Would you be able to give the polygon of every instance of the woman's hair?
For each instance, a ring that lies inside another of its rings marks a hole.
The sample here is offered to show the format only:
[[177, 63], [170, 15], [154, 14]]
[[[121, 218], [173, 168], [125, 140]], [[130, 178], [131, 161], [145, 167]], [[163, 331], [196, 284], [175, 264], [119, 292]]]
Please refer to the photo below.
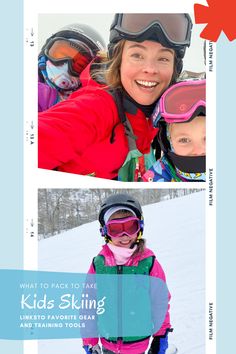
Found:
[[[179, 77], [182, 70], [182, 59], [177, 58], [177, 56], [175, 52], [174, 63], [173, 73], [170, 85], [175, 84], [177, 81], [178, 77]], [[181, 69], [179, 70], [178, 66], [181, 65]]]
[[120, 69], [122, 60], [123, 48], [124, 48], [125, 40], [122, 40], [116, 44], [113, 49], [112, 56], [112, 58], [105, 73], [105, 79], [108, 85], [114, 88], [121, 88], [122, 86], [120, 73]]
[[102, 78], [102, 81], [105, 81], [106, 87], [115, 88], [122, 88], [121, 80], [120, 75], [120, 70], [122, 58], [123, 49], [125, 41], [126, 40], [122, 40], [116, 44], [113, 49], [113, 55], [111, 59], [108, 59], [107, 54], [108, 53], [103, 52], [99, 52], [97, 57], [99, 58], [100, 62], [100, 67], [99, 67], [92, 71], [91, 76], [95, 81], [100, 81], [100, 78]]
[[[107, 86], [113, 88], [122, 88], [120, 73], [120, 69], [122, 60], [122, 56], [124, 45], [126, 40], [124, 39], [117, 43], [114, 47], [112, 51], [112, 57], [109, 61], [107, 58], [107, 55], [104, 55], [104, 52], [99, 52], [100, 63], [102, 64], [100, 69], [97, 69], [92, 72], [92, 78], [96, 80], [97, 78], [102, 76]], [[172, 74], [171, 84], [175, 83], [180, 73], [178, 69], [179, 61], [175, 53], [174, 61], [173, 76]], [[105, 69], [103, 68], [105, 64]]]

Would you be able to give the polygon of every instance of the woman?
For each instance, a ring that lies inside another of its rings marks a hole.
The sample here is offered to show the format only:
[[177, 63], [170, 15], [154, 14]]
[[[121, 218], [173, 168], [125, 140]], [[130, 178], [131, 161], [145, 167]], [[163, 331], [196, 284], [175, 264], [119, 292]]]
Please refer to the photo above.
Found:
[[95, 57], [98, 51], [105, 50], [105, 43], [99, 33], [88, 25], [76, 23], [64, 27], [47, 39], [46, 43], [43, 46], [38, 57], [38, 76], [39, 80], [38, 85], [38, 111], [40, 112], [45, 110], [58, 102], [67, 99], [72, 92], [78, 89], [81, 85], [79, 76], [85, 68]]
[[170, 84], [175, 81], [182, 69], [182, 59], [185, 53], [186, 47], [190, 45], [192, 23], [188, 14], [116, 14], [110, 29], [110, 41], [108, 46], [109, 60], [105, 62], [101, 59], [85, 69], [80, 78], [83, 88], [72, 94], [68, 100], [53, 107], [49, 110], [39, 115], [39, 168], [52, 169], [66, 172], [127, 181], [137, 181], [155, 161], [151, 145], [157, 132], [149, 118], [157, 100]]

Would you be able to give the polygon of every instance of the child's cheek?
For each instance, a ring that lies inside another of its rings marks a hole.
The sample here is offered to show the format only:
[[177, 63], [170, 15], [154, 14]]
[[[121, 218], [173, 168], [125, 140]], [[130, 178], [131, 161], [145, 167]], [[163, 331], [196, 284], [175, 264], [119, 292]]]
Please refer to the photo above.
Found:
[[174, 152], [178, 155], [186, 156], [188, 154], [186, 146], [184, 146], [181, 144], [177, 143], [173, 143]]

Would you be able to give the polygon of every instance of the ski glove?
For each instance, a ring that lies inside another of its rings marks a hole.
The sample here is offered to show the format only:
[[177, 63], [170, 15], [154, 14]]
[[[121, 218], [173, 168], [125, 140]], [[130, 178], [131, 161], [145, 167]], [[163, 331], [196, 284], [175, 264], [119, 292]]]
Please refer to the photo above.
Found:
[[168, 347], [168, 333], [166, 333], [165, 336], [155, 336], [153, 340], [152, 341], [150, 348], [148, 352], [148, 354], [165, 354]]
[[102, 354], [102, 352], [100, 347], [98, 344], [94, 346], [88, 345], [83, 346], [84, 349], [87, 354]]

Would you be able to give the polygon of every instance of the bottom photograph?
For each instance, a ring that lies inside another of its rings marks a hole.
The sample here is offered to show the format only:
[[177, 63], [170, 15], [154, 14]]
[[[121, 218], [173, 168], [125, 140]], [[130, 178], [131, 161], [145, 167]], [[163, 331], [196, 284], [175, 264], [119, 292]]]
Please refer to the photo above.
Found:
[[[48, 292], [42, 300], [44, 313], [38, 305], [38, 313], [33, 324], [38, 334], [38, 354], [76, 354], [81, 353], [110, 354], [114, 353], [127, 354], [205, 354], [205, 191], [201, 189], [177, 189], [38, 189], [38, 265], [39, 277], [47, 275], [47, 283], [44, 287]], [[50, 301], [46, 302], [46, 297], [50, 295]]]

